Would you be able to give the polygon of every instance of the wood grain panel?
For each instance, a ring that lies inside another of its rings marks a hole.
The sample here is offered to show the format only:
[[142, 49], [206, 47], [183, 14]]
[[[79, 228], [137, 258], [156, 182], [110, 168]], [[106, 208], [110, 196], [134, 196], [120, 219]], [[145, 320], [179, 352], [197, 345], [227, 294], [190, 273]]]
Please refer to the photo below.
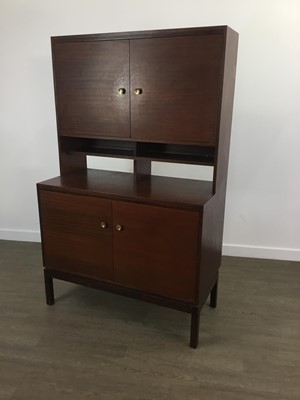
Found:
[[[45, 191], [39, 191], [39, 198], [40, 214], [42, 231], [44, 266], [46, 267], [100, 279], [112, 279], [113, 268], [112, 263], [112, 232], [111, 201], [92, 197], [81, 196]], [[100, 225], [101, 221], [107, 222], [107, 228], [103, 229]]]
[[[56, 94], [57, 118], [60, 135], [83, 136], [97, 137], [98, 135], [110, 137], [129, 137], [129, 41], [113, 41], [65, 43], [53, 43], [53, 60]], [[118, 88], [124, 88], [127, 92], [123, 95], [118, 95]]]
[[114, 224], [120, 224], [123, 229], [119, 232], [115, 230], [114, 235], [114, 248], [115, 282], [149, 292], [186, 301], [193, 301], [195, 297], [197, 253], [197, 245], [199, 216], [197, 212], [173, 209], [114, 201], [113, 204]]
[[162, 205], [166, 207], [200, 209], [212, 196], [212, 182], [188, 179], [164, 177], [158, 176], [147, 176], [137, 179], [134, 174], [122, 172], [89, 169], [83, 173], [75, 173], [67, 175], [62, 175], [37, 184], [40, 189], [67, 192], [71, 192], [75, 194], [91, 195], [121, 200], [140, 202], [148, 202], [157, 205]]
[[[131, 136], [136, 139], [141, 139], [176, 142], [215, 144], [218, 124], [219, 99], [221, 84], [223, 39], [222, 35], [208, 35], [206, 36], [197, 36], [133, 40], [130, 41], [131, 100]], [[138, 95], [134, 93], [135, 88], [142, 88], [142, 94]]]

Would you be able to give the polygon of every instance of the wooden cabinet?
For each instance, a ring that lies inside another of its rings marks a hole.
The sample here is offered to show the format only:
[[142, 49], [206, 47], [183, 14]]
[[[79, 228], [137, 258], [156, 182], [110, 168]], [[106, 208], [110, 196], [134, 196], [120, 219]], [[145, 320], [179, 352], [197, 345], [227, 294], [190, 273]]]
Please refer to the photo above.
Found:
[[45, 245], [44, 252], [44, 263], [46, 267], [73, 273], [86, 277], [106, 280], [151, 293], [168, 296], [178, 300], [195, 301], [195, 284], [197, 265], [198, 231], [199, 227], [199, 213], [191, 211], [176, 209], [166, 209], [162, 207], [108, 200], [96, 197], [62, 193], [41, 190], [39, 196], [43, 241]]
[[55, 76], [57, 92], [57, 110], [59, 130], [62, 135], [73, 136], [129, 137], [139, 140], [215, 144], [217, 131], [219, 99], [221, 84], [222, 53], [223, 39], [222, 35], [171, 37], [129, 40], [110, 40], [97, 42], [71, 43], [53, 43]]
[[[65, 280], [133, 297], [191, 313], [191, 347], [197, 347], [200, 311], [210, 294], [210, 306], [216, 307], [218, 274], [221, 258], [225, 198], [237, 48], [237, 34], [227, 26], [59, 37], [52, 38], [52, 47], [60, 168], [60, 176], [38, 184], [38, 192], [47, 304], [54, 304], [53, 278]], [[196, 180], [151, 176], [151, 164], [153, 160], [211, 166], [214, 170], [213, 182]], [[86, 155], [108, 156], [134, 159], [134, 173], [125, 173], [87, 169]]]

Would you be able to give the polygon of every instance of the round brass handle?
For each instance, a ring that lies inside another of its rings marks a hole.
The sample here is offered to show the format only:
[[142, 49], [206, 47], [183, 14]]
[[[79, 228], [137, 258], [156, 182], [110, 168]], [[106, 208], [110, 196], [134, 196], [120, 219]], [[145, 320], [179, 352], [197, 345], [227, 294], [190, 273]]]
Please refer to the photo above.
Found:
[[116, 229], [117, 231], [121, 231], [123, 228], [122, 226], [118, 224], [117, 226], [116, 224]]
[[124, 95], [126, 93], [126, 89], [124, 88], [119, 88], [118, 91], [119, 96], [120, 95]]
[[138, 95], [142, 94], [143, 90], [140, 88], [136, 88], [134, 91], [136, 95]]
[[108, 224], [106, 222], [102, 221], [100, 224], [101, 228], [103, 229], [107, 228]]

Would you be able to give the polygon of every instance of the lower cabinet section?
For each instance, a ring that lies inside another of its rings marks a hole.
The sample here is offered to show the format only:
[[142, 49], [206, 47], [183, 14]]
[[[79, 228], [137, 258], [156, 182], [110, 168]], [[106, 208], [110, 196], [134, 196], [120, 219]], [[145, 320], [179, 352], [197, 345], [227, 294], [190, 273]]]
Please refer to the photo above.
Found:
[[187, 302], [196, 302], [197, 271], [199, 262], [197, 250], [199, 246], [200, 218], [199, 212], [172, 208], [168, 208], [130, 202], [111, 200], [97, 197], [43, 190], [39, 190], [39, 201], [44, 263], [46, 268], [62, 271], [94, 279], [106, 281], [149, 293]]

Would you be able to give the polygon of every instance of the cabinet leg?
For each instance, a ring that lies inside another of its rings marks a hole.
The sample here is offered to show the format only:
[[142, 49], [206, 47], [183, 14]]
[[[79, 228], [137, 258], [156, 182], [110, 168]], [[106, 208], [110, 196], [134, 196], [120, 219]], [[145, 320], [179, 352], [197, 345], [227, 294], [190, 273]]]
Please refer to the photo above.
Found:
[[46, 269], [44, 269], [44, 279], [45, 285], [46, 303], [49, 305], [53, 305], [55, 301], [54, 300], [54, 296], [53, 279], [51, 275], [50, 275]]
[[217, 303], [218, 287], [218, 277], [216, 281], [216, 282], [211, 292], [210, 297], [210, 306], [211, 308], [215, 308], [217, 307]]
[[199, 307], [195, 307], [197, 306], [193, 307], [192, 306], [191, 315], [191, 323], [190, 342], [190, 347], [196, 349], [198, 345], [199, 332], [200, 318], [200, 311]]

